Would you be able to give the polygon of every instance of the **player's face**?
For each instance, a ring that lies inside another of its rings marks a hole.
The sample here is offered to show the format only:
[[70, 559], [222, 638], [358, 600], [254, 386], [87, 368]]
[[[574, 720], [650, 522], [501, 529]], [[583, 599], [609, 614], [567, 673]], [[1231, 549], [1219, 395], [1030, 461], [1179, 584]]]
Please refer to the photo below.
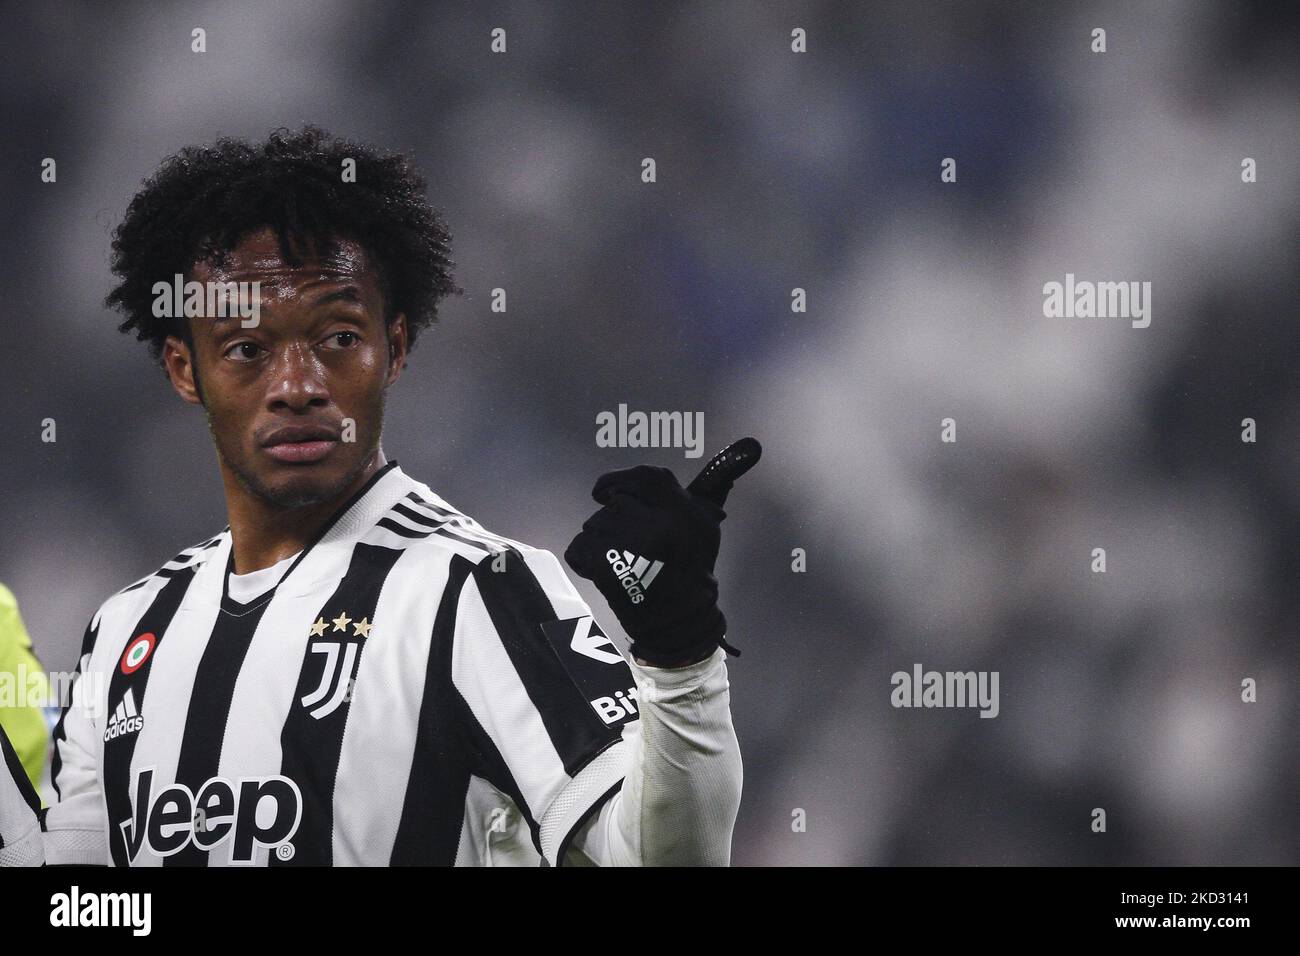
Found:
[[405, 356], [405, 319], [387, 328], [377, 274], [361, 246], [342, 240], [331, 253], [305, 258], [297, 268], [283, 260], [275, 235], [266, 229], [243, 240], [220, 267], [197, 264], [190, 278], [199, 282], [260, 282], [258, 325], [245, 329], [238, 314], [230, 318], [191, 318], [193, 348], [190, 360], [198, 384], [193, 396], [186, 394], [183, 362], [178, 390], [190, 401], [202, 401], [222, 464], [247, 490], [277, 507], [294, 508], [329, 501], [351, 487], [375, 458], [381, 436], [385, 391], [399, 375]]

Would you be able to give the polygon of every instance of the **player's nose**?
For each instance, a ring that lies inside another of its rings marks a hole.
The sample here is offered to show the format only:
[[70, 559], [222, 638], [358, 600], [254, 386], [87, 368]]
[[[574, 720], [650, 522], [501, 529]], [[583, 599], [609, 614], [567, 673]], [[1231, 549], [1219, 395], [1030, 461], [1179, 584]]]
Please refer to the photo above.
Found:
[[290, 344], [277, 351], [273, 364], [268, 386], [267, 403], [272, 408], [286, 406], [292, 409], [299, 409], [328, 402], [329, 395], [324, 368], [318, 357], [313, 354], [311, 349], [297, 344]]

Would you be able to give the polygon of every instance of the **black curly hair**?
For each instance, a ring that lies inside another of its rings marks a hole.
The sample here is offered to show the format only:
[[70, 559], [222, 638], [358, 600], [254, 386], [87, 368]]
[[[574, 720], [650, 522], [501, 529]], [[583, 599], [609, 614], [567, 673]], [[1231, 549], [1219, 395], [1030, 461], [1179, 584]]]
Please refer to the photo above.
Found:
[[[166, 336], [176, 333], [192, 346], [188, 320], [155, 317], [153, 284], [186, 274], [200, 261], [221, 265], [226, 255], [247, 235], [269, 226], [278, 235], [282, 257], [292, 265], [301, 265], [299, 250], [328, 250], [336, 240], [349, 239], [361, 245], [376, 263], [389, 323], [404, 312], [408, 329], [408, 346], [413, 346], [421, 330], [435, 321], [437, 303], [443, 296], [464, 293], [453, 281], [449, 232], [425, 196], [426, 183], [408, 157], [332, 136], [315, 126], [296, 131], [277, 129], [262, 143], [224, 137], [209, 146], [189, 147], [164, 160], [131, 201], [124, 219], [114, 233], [112, 271], [121, 280], [104, 302], [127, 316], [118, 328], [148, 342], [154, 359], [160, 362]], [[342, 181], [344, 159], [356, 160], [356, 182]]]

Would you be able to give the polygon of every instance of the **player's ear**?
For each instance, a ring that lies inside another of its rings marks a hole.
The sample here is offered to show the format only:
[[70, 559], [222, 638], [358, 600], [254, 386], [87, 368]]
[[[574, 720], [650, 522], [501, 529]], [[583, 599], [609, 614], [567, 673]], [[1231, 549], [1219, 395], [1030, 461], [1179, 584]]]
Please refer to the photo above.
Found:
[[173, 388], [187, 402], [193, 404], [202, 404], [202, 398], [199, 390], [193, 352], [190, 346], [178, 336], [173, 335], [166, 338], [162, 353], [162, 359]]
[[408, 338], [406, 320], [404, 313], [399, 313], [387, 327], [387, 334], [389, 353], [389, 360], [388, 373], [385, 385], [392, 385], [398, 378], [405, 364], [408, 346]]

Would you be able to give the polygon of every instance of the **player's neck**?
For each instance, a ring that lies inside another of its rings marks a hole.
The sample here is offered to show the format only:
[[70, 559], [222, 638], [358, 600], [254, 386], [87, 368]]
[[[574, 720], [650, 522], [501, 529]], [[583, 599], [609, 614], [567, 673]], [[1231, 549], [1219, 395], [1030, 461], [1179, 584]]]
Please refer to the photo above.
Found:
[[345, 489], [328, 500], [296, 508], [280, 508], [248, 490], [233, 472], [222, 463], [222, 476], [225, 489], [234, 560], [234, 574], [244, 574], [266, 568], [302, 550], [313, 542], [324, 525], [387, 461], [381, 448], [377, 448], [369, 463]]

